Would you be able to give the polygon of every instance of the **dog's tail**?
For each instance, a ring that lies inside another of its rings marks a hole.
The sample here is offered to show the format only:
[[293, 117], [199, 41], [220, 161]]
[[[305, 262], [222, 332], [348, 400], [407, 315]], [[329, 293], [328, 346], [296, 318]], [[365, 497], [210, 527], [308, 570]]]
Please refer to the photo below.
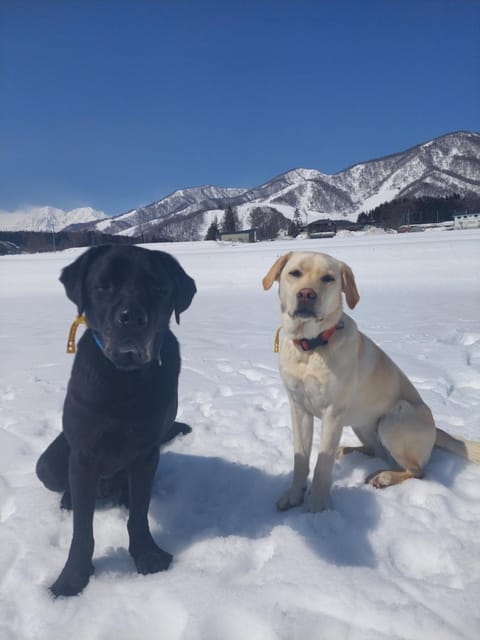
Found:
[[480, 464], [480, 442], [476, 442], [452, 436], [437, 427], [435, 446], [445, 449], [475, 464]]

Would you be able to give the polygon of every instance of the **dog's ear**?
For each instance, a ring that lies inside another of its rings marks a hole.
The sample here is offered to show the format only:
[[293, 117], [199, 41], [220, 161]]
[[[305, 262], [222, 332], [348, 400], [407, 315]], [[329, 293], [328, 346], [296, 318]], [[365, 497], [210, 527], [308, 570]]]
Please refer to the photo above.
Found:
[[346, 301], [350, 309], [352, 309], [356, 306], [359, 301], [360, 297], [357, 289], [355, 280], [352, 269], [345, 263], [341, 262], [340, 264], [342, 284], [342, 290], [345, 295]]
[[166, 268], [174, 283], [174, 311], [177, 324], [180, 324], [180, 314], [189, 307], [197, 290], [194, 280], [186, 273], [177, 260], [167, 253], [158, 251], [154, 251], [152, 254], [155, 260], [159, 261], [162, 267]]
[[85, 289], [84, 285], [87, 272], [94, 260], [111, 248], [111, 245], [101, 245], [89, 249], [78, 257], [75, 261], [63, 269], [59, 278], [65, 289], [67, 297], [77, 306], [79, 316], [83, 312], [85, 304]]
[[263, 279], [262, 283], [264, 290], [270, 289], [276, 279], [278, 281], [282, 270], [292, 254], [292, 251], [282, 256], [277, 259]]

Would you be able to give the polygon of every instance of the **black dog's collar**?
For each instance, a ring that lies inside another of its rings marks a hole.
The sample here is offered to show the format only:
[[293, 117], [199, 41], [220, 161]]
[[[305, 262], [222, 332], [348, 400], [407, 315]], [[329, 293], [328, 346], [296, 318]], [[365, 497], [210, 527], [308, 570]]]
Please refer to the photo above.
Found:
[[68, 338], [66, 352], [69, 354], [76, 354], [76, 342], [75, 342], [77, 330], [80, 324], [88, 325], [86, 317], [82, 314], [77, 316], [77, 317], [72, 324], [70, 328]]
[[[85, 314], [81, 314], [75, 319], [70, 328], [67, 344], [66, 352], [69, 354], [76, 354], [76, 334], [78, 327], [82, 324], [88, 327], [88, 322]], [[92, 330], [92, 334], [95, 342], [103, 353], [105, 347], [103, 343], [97, 334]]]
[[92, 330], [92, 334], [95, 342], [102, 352], [103, 350], [104, 352], [105, 347], [99, 336]]
[[[85, 314], [77, 316], [70, 328], [69, 333], [66, 352], [69, 354], [76, 354], [76, 334], [78, 327], [82, 324], [88, 327], [88, 322]], [[93, 338], [96, 344], [103, 353], [105, 351], [105, 347], [102, 341], [95, 331], [91, 330]], [[161, 351], [160, 349], [157, 356], [157, 361], [160, 366], [162, 366]]]

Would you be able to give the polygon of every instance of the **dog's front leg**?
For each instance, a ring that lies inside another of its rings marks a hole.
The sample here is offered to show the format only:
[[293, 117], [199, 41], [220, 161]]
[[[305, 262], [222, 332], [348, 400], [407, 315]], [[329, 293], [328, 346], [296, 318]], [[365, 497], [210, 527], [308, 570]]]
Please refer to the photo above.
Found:
[[280, 510], [285, 510], [298, 505], [303, 502], [309, 470], [309, 464], [312, 445], [313, 427], [313, 416], [309, 414], [302, 408], [294, 402], [293, 398], [290, 398], [292, 425], [294, 441], [294, 467], [292, 484], [290, 488], [277, 502], [277, 508]]
[[314, 472], [310, 494], [307, 503], [307, 509], [312, 512], [318, 512], [330, 508], [330, 491], [332, 480], [332, 470], [341, 436], [343, 424], [341, 418], [342, 412], [336, 411], [332, 406], [324, 411], [322, 418], [322, 425], [319, 452]]
[[93, 572], [92, 558], [94, 548], [93, 525], [93, 517], [95, 505], [97, 474], [95, 466], [90, 462], [81, 458], [78, 454], [71, 452], [69, 460], [69, 480], [73, 512], [73, 535], [67, 561], [60, 575], [50, 589], [55, 596], [73, 596], [81, 592], [88, 583], [89, 579]]
[[154, 475], [159, 461], [159, 452], [157, 448], [146, 458], [142, 458], [135, 462], [129, 471], [129, 517], [127, 525], [130, 539], [129, 546], [129, 551], [133, 558], [138, 572], [144, 574], [154, 573], [168, 568], [172, 560], [172, 555], [161, 549], [154, 541], [149, 528], [148, 519], [148, 511], [151, 495], [151, 491]]

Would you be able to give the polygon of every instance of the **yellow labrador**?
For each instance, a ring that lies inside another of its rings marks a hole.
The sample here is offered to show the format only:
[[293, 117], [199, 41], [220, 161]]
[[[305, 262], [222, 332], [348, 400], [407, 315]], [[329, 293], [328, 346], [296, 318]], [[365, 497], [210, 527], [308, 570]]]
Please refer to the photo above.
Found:
[[[430, 410], [408, 378], [384, 352], [357, 328], [356, 324], [342, 309], [342, 291], [349, 307], [353, 309], [360, 300], [352, 270], [344, 263], [326, 254], [310, 252], [291, 252], [277, 259], [263, 280], [263, 289], [268, 290], [278, 280], [283, 334], [280, 350], [280, 372], [290, 400], [294, 440], [294, 468], [291, 488], [277, 501], [277, 508], [284, 510], [303, 502], [309, 470], [314, 417], [321, 418], [322, 428], [319, 453], [314, 472], [307, 508], [315, 512], [328, 508], [333, 464], [336, 456], [356, 450], [385, 458], [391, 468], [377, 473], [367, 479], [373, 486], [380, 488], [399, 483], [409, 478], [421, 478], [434, 444], [480, 464], [480, 444], [455, 438], [436, 427]], [[338, 448], [342, 427], [351, 425], [363, 446]]]

